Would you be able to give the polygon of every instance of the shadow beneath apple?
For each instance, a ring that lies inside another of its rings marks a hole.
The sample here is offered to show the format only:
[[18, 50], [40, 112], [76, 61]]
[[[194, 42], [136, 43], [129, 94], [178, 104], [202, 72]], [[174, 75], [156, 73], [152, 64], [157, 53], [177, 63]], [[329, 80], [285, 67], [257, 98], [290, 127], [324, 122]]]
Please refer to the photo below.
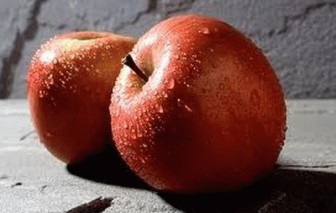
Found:
[[115, 148], [109, 145], [105, 150], [90, 158], [80, 163], [69, 165], [68, 164], [66, 168], [68, 172], [79, 177], [93, 181], [113, 185], [123, 186], [126, 187], [144, 189], [150, 189], [150, 187], [134, 174], [123, 161], [119, 155]]
[[193, 195], [184, 195], [168, 193], [159, 193], [162, 199], [171, 205], [180, 210], [187, 212], [261, 212], [336, 212], [336, 174], [288, 169], [283, 169], [277, 168], [270, 176], [239, 192], [223, 193], [216, 193]]

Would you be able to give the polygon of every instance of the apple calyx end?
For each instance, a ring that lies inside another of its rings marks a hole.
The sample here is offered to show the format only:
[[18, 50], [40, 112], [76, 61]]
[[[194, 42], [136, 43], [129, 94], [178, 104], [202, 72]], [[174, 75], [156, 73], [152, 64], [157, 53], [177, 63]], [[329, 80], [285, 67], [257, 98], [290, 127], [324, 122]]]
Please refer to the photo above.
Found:
[[149, 81], [147, 76], [136, 64], [130, 54], [129, 54], [123, 59], [122, 60], [122, 64], [127, 66], [134, 72], [145, 82]]

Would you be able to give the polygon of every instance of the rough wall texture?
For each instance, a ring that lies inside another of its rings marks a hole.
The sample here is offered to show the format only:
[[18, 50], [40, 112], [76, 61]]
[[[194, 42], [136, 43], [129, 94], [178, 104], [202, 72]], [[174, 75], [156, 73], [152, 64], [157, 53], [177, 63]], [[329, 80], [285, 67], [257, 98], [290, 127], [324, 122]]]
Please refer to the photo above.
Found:
[[86, 0], [1, 0], [0, 5], [0, 36], [1, 40], [0, 51], [0, 98], [24, 98], [26, 84], [25, 79], [27, 66], [33, 54], [41, 43], [58, 33], [77, 30], [100, 30], [126, 34], [138, 37], [153, 25], [164, 18], [178, 14], [189, 13], [196, 13], [209, 15], [226, 21], [251, 37], [265, 52], [276, 70], [285, 91], [287, 98], [336, 98], [336, 0], [308, 0], [271, 0], [267, 1], [259, 0], [161, 0], [113, 0], [100, 0], [96, 1]]

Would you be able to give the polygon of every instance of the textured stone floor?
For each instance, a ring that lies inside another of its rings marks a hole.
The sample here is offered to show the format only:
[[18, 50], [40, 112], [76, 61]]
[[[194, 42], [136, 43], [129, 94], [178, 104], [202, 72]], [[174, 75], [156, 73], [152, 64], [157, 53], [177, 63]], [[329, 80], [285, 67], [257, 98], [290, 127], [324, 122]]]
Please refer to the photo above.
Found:
[[50, 155], [39, 142], [31, 124], [26, 100], [9, 100], [0, 102], [0, 212], [12, 213], [27, 212], [68, 212], [73, 213], [94, 212], [336, 212], [336, 100], [296, 100], [288, 101], [288, 127], [286, 144], [283, 150], [277, 167], [271, 175], [255, 184], [239, 192], [187, 196], [156, 192], [148, 187], [130, 172], [111, 149], [79, 165], [68, 166], [63, 164]]

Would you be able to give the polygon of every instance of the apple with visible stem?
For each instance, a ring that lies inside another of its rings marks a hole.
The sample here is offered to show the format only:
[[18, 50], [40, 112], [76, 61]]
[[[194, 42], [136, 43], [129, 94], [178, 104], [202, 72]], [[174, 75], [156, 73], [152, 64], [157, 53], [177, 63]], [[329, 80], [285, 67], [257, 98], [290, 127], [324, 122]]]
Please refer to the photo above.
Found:
[[159, 190], [182, 193], [238, 190], [272, 171], [284, 142], [286, 121], [286, 110], [283, 92], [275, 73], [267, 59], [253, 42], [228, 24], [212, 18], [198, 15], [186, 15], [170, 18], [156, 25], [140, 38], [130, 54], [124, 60], [124, 65], [117, 79], [111, 99], [110, 111], [113, 137], [117, 148], [125, 161], [135, 173], [151, 186]]
[[27, 94], [33, 123], [37, 131], [40, 140], [52, 154], [66, 163], [76, 163], [102, 150], [111, 139], [109, 110], [110, 98], [113, 86], [122, 66], [120, 61], [132, 48], [136, 41], [134, 38], [103, 32], [95, 32], [85, 31], [67, 33], [56, 36], [41, 46], [35, 54], [28, 69], [27, 80]]

